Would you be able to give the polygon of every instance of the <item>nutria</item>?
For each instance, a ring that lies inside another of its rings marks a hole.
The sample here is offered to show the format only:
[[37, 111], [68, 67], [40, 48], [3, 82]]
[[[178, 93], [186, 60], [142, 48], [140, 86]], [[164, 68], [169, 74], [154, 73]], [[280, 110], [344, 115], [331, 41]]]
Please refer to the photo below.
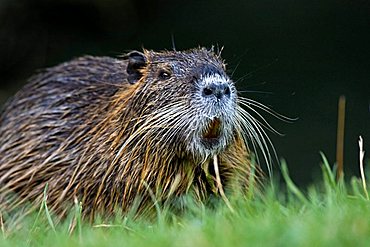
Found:
[[43, 192], [47, 184], [47, 204], [52, 211], [61, 216], [67, 214], [76, 197], [82, 204], [84, 217], [93, 218], [96, 213], [110, 215], [119, 210], [124, 213], [132, 207], [136, 198], [140, 198], [139, 208], [154, 204], [151, 195], [155, 195], [156, 200], [162, 202], [190, 194], [202, 202], [212, 195], [221, 197], [237, 188], [246, 191], [252, 175], [248, 140], [253, 144], [266, 145], [260, 122], [256, 121], [241, 105], [258, 107], [257, 103], [238, 96], [233, 82], [226, 73], [225, 65], [219, 54], [202, 47], [185, 51], [133, 51], [119, 58], [84, 56], [48, 69], [33, 77], [4, 107], [0, 117], [0, 195], [1, 211], [6, 212], [28, 202], [36, 206], [43, 198]]

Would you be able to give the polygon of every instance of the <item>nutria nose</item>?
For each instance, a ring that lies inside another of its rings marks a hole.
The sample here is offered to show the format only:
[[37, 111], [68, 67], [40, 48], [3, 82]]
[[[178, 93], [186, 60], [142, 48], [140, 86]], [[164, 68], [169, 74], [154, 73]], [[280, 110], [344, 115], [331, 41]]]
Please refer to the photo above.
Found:
[[217, 99], [221, 99], [223, 96], [230, 97], [230, 88], [228, 84], [223, 82], [214, 82], [216, 83], [211, 83], [204, 87], [203, 89], [202, 96], [205, 97], [211, 97], [213, 96], [217, 98]]

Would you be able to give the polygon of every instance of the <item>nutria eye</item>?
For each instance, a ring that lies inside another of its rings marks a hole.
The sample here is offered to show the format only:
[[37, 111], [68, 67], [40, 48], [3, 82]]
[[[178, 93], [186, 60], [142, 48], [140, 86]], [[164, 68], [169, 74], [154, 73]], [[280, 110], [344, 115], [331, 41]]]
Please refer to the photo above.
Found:
[[169, 72], [163, 70], [162, 72], [161, 70], [158, 76], [158, 77], [160, 80], [164, 80], [169, 79], [171, 75], [170, 74]]
[[204, 88], [203, 91], [204, 95], [208, 96], [213, 94], [213, 91], [212, 90], [208, 88]]

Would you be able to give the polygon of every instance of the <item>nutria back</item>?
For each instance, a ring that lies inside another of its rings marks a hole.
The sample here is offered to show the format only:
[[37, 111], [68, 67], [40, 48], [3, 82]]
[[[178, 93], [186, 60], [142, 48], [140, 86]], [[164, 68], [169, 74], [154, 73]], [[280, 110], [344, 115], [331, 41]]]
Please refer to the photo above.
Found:
[[225, 65], [219, 55], [202, 47], [186, 51], [167, 51], [157, 52], [145, 50], [141, 52], [133, 51], [120, 58], [84, 56], [48, 69], [31, 78], [26, 86], [17, 93], [4, 107], [0, 117], [0, 200], [2, 211], [8, 212], [28, 203], [37, 207], [42, 199], [44, 190], [47, 184], [47, 202], [52, 211], [63, 217], [68, 212], [75, 198], [82, 203], [83, 215], [93, 218], [96, 213], [111, 215], [118, 210], [124, 213], [134, 205], [143, 212], [154, 204], [150, 194], [155, 196], [158, 202], [177, 202], [182, 196], [191, 194], [200, 201], [206, 201], [212, 195], [224, 197], [226, 193], [236, 190], [247, 190], [250, 177], [250, 163], [246, 140], [255, 138], [255, 133], [249, 132], [254, 125], [240, 106], [241, 102], [233, 82], [226, 73]]

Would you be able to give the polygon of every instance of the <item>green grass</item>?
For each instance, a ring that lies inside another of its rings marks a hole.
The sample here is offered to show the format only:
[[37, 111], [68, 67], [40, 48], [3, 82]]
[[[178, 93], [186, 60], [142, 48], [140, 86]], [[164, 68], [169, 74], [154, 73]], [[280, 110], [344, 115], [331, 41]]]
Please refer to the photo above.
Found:
[[[39, 213], [23, 221], [18, 229], [3, 229], [0, 239], [0, 246], [174, 246], [370, 246], [370, 202], [367, 198], [359, 179], [353, 178], [350, 183], [345, 184], [343, 180], [337, 181], [327, 161], [323, 158], [322, 173], [323, 177], [320, 181], [304, 190], [298, 189], [290, 178], [286, 165], [282, 161], [282, 172], [284, 180], [281, 185], [267, 186], [262, 193], [255, 192], [252, 198], [230, 198], [230, 202], [234, 210], [233, 212], [226, 206], [221, 203], [213, 209], [200, 206], [193, 206], [183, 216], [175, 216], [161, 209], [157, 212], [159, 216], [156, 221], [148, 221], [144, 219], [133, 220], [129, 217], [121, 217], [109, 222], [98, 222], [93, 225], [82, 222], [80, 218], [81, 207], [76, 203], [75, 212], [71, 212], [71, 217], [58, 224], [53, 223], [53, 219], [50, 215], [45, 202], [41, 205]], [[70, 233], [70, 223], [74, 222], [74, 231]]]

